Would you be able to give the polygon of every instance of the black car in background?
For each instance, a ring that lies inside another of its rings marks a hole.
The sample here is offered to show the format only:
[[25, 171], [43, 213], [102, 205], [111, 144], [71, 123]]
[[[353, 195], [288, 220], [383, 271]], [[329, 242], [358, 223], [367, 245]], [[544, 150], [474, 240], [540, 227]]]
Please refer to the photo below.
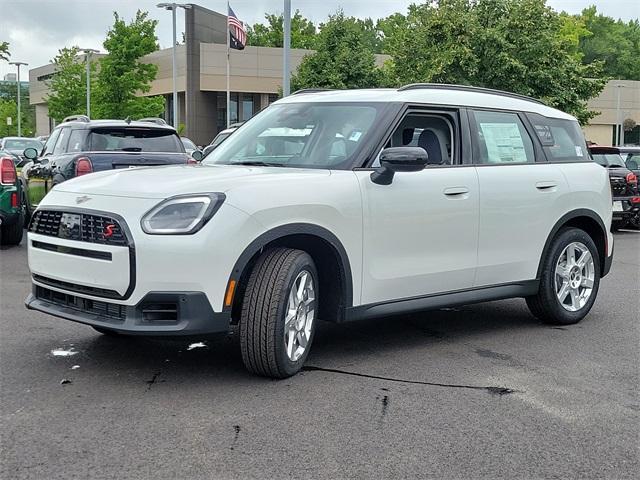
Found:
[[640, 195], [638, 189], [638, 176], [628, 168], [622, 155], [619, 147], [610, 147], [593, 145], [589, 147], [589, 151], [594, 161], [607, 168], [609, 175], [613, 197], [613, 213], [612, 230], [617, 230], [627, 226], [631, 226], [636, 228], [640, 227]]
[[21, 177], [26, 192], [27, 216], [36, 208], [40, 201], [53, 186], [72, 178], [94, 172], [107, 170], [147, 166], [194, 163], [201, 158], [201, 152], [195, 152], [191, 155], [187, 154], [183, 144], [175, 129], [169, 126], [161, 119], [144, 119], [140, 121], [118, 120], [91, 120], [85, 116], [81, 115], [68, 118], [53, 130], [40, 152], [33, 148], [27, 148], [23, 154], [32, 161], [22, 168]]

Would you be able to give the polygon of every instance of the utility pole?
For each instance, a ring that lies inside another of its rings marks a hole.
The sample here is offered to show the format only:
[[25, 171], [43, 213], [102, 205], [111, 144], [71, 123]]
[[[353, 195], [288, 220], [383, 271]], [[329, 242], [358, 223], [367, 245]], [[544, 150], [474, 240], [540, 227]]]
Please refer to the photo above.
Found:
[[90, 103], [90, 84], [91, 86], [90, 79], [90, 57], [92, 53], [98, 53], [98, 50], [94, 49], [86, 48], [80, 50], [85, 53], [86, 67], [86, 113], [89, 118], [91, 118]]
[[623, 142], [623, 138], [624, 134], [621, 120], [620, 119], [620, 94], [621, 88], [626, 87], [620, 83], [616, 84], [617, 92], [616, 115], [616, 146], [621, 146]]
[[178, 130], [178, 105], [177, 82], [177, 61], [176, 54], [177, 56], [176, 45], [177, 41], [176, 12], [177, 8], [189, 9], [193, 8], [191, 4], [165, 3], [159, 3], [156, 7], [172, 11], [173, 40], [172, 57], [172, 70], [173, 86], [172, 90], [173, 106], [173, 116], [172, 123], [174, 128]]
[[291, 29], [291, 0], [284, 0], [283, 31], [284, 35], [283, 44], [283, 97], [290, 95], [290, 72], [289, 61], [290, 51]]
[[20, 67], [24, 65], [28, 65], [28, 63], [23, 62], [19, 62], [9, 62], [10, 65], [15, 65], [17, 68], [17, 125], [17, 129], [18, 137], [22, 137], [21, 126], [21, 94], [20, 71]]

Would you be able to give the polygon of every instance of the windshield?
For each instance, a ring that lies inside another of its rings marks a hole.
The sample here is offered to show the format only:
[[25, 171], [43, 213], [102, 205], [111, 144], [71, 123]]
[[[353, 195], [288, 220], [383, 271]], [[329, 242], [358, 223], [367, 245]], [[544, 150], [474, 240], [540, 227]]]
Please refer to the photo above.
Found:
[[114, 128], [104, 128], [92, 130], [89, 139], [90, 151], [120, 151], [143, 152], [158, 152], [181, 153], [185, 152], [184, 147], [178, 136], [172, 130], [156, 128], [128, 128], [116, 127]]
[[190, 149], [194, 150], [197, 149], [197, 146], [189, 139], [185, 137], [182, 137], [181, 139], [186, 149]]
[[603, 154], [593, 153], [592, 156], [595, 162], [603, 166], [608, 167], [619, 167], [624, 168], [624, 162], [620, 154], [615, 153], [607, 154]]
[[343, 169], [349, 168], [358, 148], [365, 144], [365, 140], [379, 113], [382, 104], [346, 103], [335, 104], [329, 103], [283, 103], [270, 106], [241, 127], [205, 159], [204, 164], [231, 164], [268, 165], [290, 167]]
[[6, 139], [4, 148], [8, 150], [22, 151], [27, 148], [35, 148], [39, 152], [42, 148], [43, 144], [39, 141], [34, 139], [23, 139]]

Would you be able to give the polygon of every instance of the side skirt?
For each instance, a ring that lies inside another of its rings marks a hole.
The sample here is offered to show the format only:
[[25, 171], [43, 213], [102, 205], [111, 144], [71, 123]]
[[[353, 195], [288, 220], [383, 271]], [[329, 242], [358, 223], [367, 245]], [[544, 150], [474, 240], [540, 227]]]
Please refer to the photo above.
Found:
[[520, 282], [461, 290], [428, 295], [384, 302], [362, 305], [346, 309], [345, 321], [351, 321], [377, 317], [431, 310], [446, 307], [477, 303], [488, 301], [531, 296], [537, 294], [539, 287], [539, 279]]

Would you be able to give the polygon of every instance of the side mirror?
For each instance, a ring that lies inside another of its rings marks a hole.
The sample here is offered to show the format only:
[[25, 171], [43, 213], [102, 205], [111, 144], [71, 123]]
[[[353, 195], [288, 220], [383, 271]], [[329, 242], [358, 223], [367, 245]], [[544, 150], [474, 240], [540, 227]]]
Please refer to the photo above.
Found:
[[380, 155], [380, 167], [371, 174], [371, 180], [375, 183], [381, 185], [390, 185], [396, 172], [413, 172], [423, 170], [428, 163], [428, 154], [422, 147], [390, 147], [382, 151]]
[[23, 156], [30, 160], [34, 161], [36, 160], [38, 156], [38, 152], [35, 148], [31, 147], [24, 149]]
[[191, 153], [191, 157], [195, 160], [199, 162], [200, 161], [204, 158], [203, 152], [199, 150], [196, 150]]

